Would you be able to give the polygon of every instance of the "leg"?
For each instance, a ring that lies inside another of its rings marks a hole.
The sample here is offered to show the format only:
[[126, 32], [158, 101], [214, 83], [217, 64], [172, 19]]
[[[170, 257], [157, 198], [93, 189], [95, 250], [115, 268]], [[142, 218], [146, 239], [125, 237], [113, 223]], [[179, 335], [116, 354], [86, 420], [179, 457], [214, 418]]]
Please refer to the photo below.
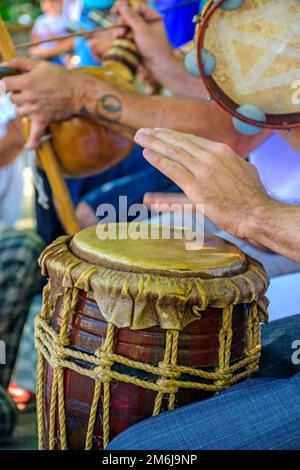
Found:
[[300, 339], [300, 315], [275, 322], [263, 331], [263, 348], [260, 377], [245, 381], [210, 399], [168, 412], [145, 421], [129, 429], [115, 438], [109, 446], [108, 450], [142, 449], [169, 450], [207, 450], [220, 449], [231, 450], [269, 450], [274, 449], [295, 450], [300, 448], [300, 430], [299, 426], [300, 414], [300, 364], [292, 363], [292, 342]]
[[6, 365], [0, 365], [0, 441], [6, 439], [12, 432], [15, 420], [16, 411], [13, 403], [7, 394], [6, 389], [9, 384], [15, 361], [18, 347], [23, 327], [33, 296], [38, 292], [40, 285], [40, 271], [37, 263], [37, 259], [43, 247], [41, 240], [34, 233], [21, 233], [12, 231], [5, 234], [0, 235], [0, 340], [5, 343], [6, 355]]
[[6, 392], [4, 388], [3, 389], [0, 384], [0, 443], [10, 436], [13, 430], [16, 418], [16, 410], [15, 406], [13, 402]]
[[0, 339], [6, 344], [6, 364], [0, 367], [0, 385], [6, 388], [9, 384], [23, 327], [33, 296], [39, 291], [41, 279], [39, 267], [37, 263], [37, 259], [44, 245], [34, 233], [21, 233], [12, 231], [7, 234], [0, 235]]

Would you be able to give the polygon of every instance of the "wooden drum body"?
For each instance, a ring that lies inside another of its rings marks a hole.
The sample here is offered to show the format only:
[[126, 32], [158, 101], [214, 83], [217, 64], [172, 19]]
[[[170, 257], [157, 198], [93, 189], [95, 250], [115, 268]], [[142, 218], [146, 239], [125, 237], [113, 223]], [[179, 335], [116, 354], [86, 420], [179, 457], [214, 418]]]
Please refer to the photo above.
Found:
[[45, 289], [43, 309], [36, 321], [36, 344], [39, 352], [38, 393], [39, 440], [41, 448], [100, 449], [107, 446], [109, 440], [130, 426], [152, 415], [206, 398], [251, 375], [257, 369], [260, 353], [260, 322], [267, 318], [265, 293], [268, 283], [267, 277], [260, 264], [244, 255], [239, 249], [211, 235], [206, 239], [204, 248], [199, 251], [186, 251], [184, 241], [179, 239], [163, 240], [98, 240], [95, 227], [84, 230], [71, 240], [63, 236], [46, 249], [41, 259], [44, 274], [50, 276], [49, 284]]

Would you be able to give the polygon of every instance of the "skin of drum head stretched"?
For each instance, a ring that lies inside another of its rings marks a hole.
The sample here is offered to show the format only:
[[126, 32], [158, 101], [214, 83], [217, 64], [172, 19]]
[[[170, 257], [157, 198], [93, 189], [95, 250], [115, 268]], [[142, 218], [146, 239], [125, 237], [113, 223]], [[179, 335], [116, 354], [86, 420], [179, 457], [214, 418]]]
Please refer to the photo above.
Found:
[[300, 75], [300, 4], [298, 0], [244, 0], [235, 4], [231, 2], [233, 8], [228, 8], [230, 1], [220, 2], [210, 8], [203, 18], [198, 43], [198, 56], [203, 78], [209, 90], [214, 98], [237, 118], [243, 116], [242, 121], [247, 120], [259, 122], [260, 127], [286, 128], [299, 126], [300, 118], [300, 100], [293, 99], [295, 92], [295, 84]]
[[[191, 251], [186, 249], [186, 240], [179, 238], [180, 230], [172, 228], [169, 239], [125, 239], [131, 233], [129, 225], [123, 224], [118, 225], [108, 224], [108, 232], [116, 234], [116, 238], [98, 239], [96, 227], [87, 228], [72, 238], [62, 237], [45, 250], [40, 259], [43, 274], [50, 279], [44, 293], [43, 308], [36, 321], [36, 341], [39, 357], [37, 398], [40, 448], [55, 449], [104, 449], [112, 438], [130, 426], [160, 412], [206, 398], [253, 374], [257, 370], [260, 353], [260, 322], [267, 320], [267, 302], [265, 295], [268, 284], [268, 278], [262, 266], [229, 243], [211, 235], [206, 236], [203, 246]], [[145, 233], [150, 234], [150, 226], [141, 224]]]

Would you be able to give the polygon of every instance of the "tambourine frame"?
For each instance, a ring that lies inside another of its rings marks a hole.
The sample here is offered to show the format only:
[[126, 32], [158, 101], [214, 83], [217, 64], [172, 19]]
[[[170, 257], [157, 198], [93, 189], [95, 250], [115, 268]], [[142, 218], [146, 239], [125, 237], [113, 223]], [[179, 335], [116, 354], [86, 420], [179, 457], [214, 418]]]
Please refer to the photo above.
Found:
[[221, 88], [212, 77], [205, 74], [204, 67], [201, 58], [201, 51], [204, 47], [204, 43], [206, 30], [209, 26], [210, 20], [215, 13], [226, 0], [220, 0], [216, 3], [212, 2], [206, 8], [200, 16], [200, 27], [198, 28], [197, 51], [198, 65], [201, 77], [212, 98], [226, 111], [236, 118], [248, 124], [268, 129], [275, 129], [286, 130], [300, 127], [300, 113], [278, 114], [266, 114], [266, 121], [262, 122], [247, 118], [236, 111], [240, 104], [238, 104], [225, 94]]

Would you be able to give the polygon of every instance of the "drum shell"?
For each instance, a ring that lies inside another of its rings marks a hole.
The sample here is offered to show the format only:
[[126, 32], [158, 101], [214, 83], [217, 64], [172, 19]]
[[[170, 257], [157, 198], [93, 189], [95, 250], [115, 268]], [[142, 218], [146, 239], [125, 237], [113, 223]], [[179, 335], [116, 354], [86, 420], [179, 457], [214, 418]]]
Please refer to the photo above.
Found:
[[[210, 371], [218, 369], [219, 334], [222, 321], [222, 309], [215, 309], [209, 308], [201, 313], [201, 318], [184, 328], [180, 334], [179, 341], [178, 364]], [[94, 381], [90, 378], [78, 374], [74, 371], [64, 370], [66, 421], [68, 444], [69, 449], [84, 449], [87, 429], [94, 389]], [[111, 439], [132, 425], [152, 416], [156, 392], [146, 390], [134, 385], [114, 380], [111, 384], [110, 411], [110, 419]], [[81, 351], [93, 354], [102, 343], [107, 331], [107, 324], [102, 316], [96, 303], [82, 292], [72, 319], [71, 332], [69, 338], [71, 347]], [[156, 366], [163, 360], [166, 337], [166, 331], [158, 327], [154, 327], [146, 330], [140, 330], [118, 329], [115, 342], [115, 353], [133, 360]], [[239, 305], [234, 308], [233, 318], [232, 363], [243, 358], [246, 344], [246, 330], [247, 306]], [[44, 376], [44, 405], [45, 409], [44, 438], [48, 443], [49, 417], [53, 371], [46, 362]], [[198, 390], [180, 389], [176, 396], [176, 407], [183, 406], [208, 397], [212, 394]], [[100, 401], [95, 429], [93, 448], [102, 449], [102, 402]], [[62, 312], [62, 302], [61, 297], [56, 302], [52, 324], [56, 332], [60, 331]], [[130, 375], [137, 375], [135, 370], [122, 367], [122, 372]], [[157, 378], [142, 372], [141, 378], [155, 381]]]

